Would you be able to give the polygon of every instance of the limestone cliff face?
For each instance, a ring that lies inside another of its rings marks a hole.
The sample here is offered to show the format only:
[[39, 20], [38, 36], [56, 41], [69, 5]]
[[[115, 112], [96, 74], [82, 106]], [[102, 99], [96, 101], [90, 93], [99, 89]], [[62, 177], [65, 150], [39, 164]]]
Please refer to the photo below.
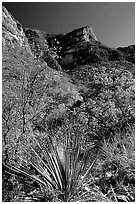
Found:
[[27, 47], [28, 52], [32, 53], [31, 52], [31, 51], [30, 47], [28, 43], [28, 39], [26, 37], [21, 24], [16, 20], [14, 18], [3, 6], [2, 9], [2, 37], [3, 49], [5, 45], [6, 47], [6, 44], [8, 44], [12, 47], [14, 48], [15, 46], [15, 44], [19, 46], [23, 46]]
[[[62, 47], [68, 47], [76, 44], [80, 42], [82, 43], [89, 42], [93, 41], [93, 42], [97, 41], [97, 37], [96, 37], [94, 32], [92, 28], [93, 27], [86, 26], [85, 27], [79, 28], [72, 31], [62, 36], [62, 39], [58, 39], [61, 44], [62, 45], [64, 46]], [[58, 38], [58, 36], [56, 37]], [[62, 44], [64, 43], [64, 45]]]

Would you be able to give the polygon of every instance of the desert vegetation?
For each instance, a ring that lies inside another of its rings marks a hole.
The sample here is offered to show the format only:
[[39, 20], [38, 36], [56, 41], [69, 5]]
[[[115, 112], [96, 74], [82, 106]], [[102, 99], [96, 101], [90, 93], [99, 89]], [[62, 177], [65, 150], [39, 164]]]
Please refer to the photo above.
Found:
[[[10, 51], [10, 47], [4, 50], [3, 65], [3, 201], [107, 201], [134, 201], [135, 197], [134, 192], [135, 183], [134, 148], [134, 79], [132, 74], [123, 64], [118, 62], [93, 65], [86, 65], [74, 70], [69, 77], [71, 82], [68, 82], [67, 74], [59, 73], [43, 64], [34, 60], [24, 49], [17, 51], [17, 54]], [[70, 99], [75, 101], [74, 95], [79, 94], [83, 97], [83, 101], [71, 107], [71, 102], [59, 109], [59, 105], [65, 103]], [[67, 91], [70, 86], [71, 92]], [[132, 64], [128, 63], [129, 67]]]
[[[2, 170], [3, 168], [2, 198], [3, 202], [100, 202], [135, 202], [135, 120], [134, 65], [131, 61], [128, 54], [128, 61], [124, 58], [111, 61], [107, 60], [99, 60], [100, 56], [93, 61], [94, 53], [88, 55], [88, 61], [81, 62], [81, 58], [77, 59], [76, 63], [71, 64], [65, 68], [61, 69], [61, 65], [51, 56], [51, 49], [48, 50], [48, 54], [44, 62], [40, 57], [34, 56], [28, 44], [20, 44], [7, 35], [3, 36], [2, 77], [2, 141], [3, 146], [2, 151]], [[58, 64], [57, 68], [50, 66], [49, 59], [54, 65]], [[108, 48], [102, 45], [106, 53]], [[96, 52], [96, 57], [99, 53], [100, 52]], [[79, 56], [84, 57], [83, 53]]]

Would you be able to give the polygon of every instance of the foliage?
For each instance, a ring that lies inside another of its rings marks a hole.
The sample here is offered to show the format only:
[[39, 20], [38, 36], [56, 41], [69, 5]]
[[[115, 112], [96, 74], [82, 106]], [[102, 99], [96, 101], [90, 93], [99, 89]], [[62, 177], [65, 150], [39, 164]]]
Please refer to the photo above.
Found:
[[91, 127], [92, 132], [97, 135], [101, 135], [102, 139], [104, 136], [106, 139], [112, 135], [112, 137], [118, 132], [120, 133], [133, 126], [135, 118], [134, 113], [134, 79], [132, 74], [124, 64], [108, 62], [108, 63], [97, 64], [96, 66], [89, 66], [80, 67], [73, 72], [71, 77], [78, 86], [85, 103], [84, 102], [84, 106], [83, 111], [87, 113], [89, 127]]
[[[50, 68], [45, 64], [35, 59], [31, 53], [27, 51], [27, 47], [20, 46], [15, 43], [14, 50], [11, 43], [7, 42], [3, 48], [3, 85], [3, 104], [3, 144], [4, 160], [9, 159], [9, 161], [14, 160], [15, 152], [18, 147], [18, 143], [21, 139], [23, 134], [27, 132], [31, 133], [32, 129], [39, 128], [40, 130], [39, 124], [45, 120], [49, 121], [52, 116], [53, 115], [63, 114], [61, 111], [65, 111], [65, 104], [72, 104], [80, 97], [78, 92], [76, 88], [63, 73], [54, 70]], [[59, 104], [64, 104], [64, 109], [60, 109]], [[5, 152], [8, 151], [8, 153]]]
[[107, 197], [114, 201], [119, 202], [134, 202], [135, 200], [135, 149], [134, 132], [131, 131], [126, 133], [127, 134], [122, 136], [124, 137], [122, 139], [120, 135], [115, 136], [115, 138], [112, 144], [108, 143], [105, 140], [102, 145], [102, 149], [100, 153], [99, 160], [97, 161], [98, 165], [96, 168], [97, 169], [94, 178], [95, 185], [97, 185], [103, 194], [107, 195]]

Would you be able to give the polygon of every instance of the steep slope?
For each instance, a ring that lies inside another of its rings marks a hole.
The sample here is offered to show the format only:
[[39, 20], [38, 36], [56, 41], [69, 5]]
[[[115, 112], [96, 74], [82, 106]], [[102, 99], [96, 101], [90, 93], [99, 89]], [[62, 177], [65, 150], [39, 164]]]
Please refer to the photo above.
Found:
[[[31, 51], [30, 47], [24, 33], [21, 25], [9, 14], [7, 10], [3, 6], [3, 58], [2, 65], [3, 83], [2, 81], [3, 89], [3, 139], [5, 143], [4, 146], [9, 145], [8, 142], [15, 147], [17, 145], [16, 143], [23, 134], [28, 134], [28, 136], [33, 129], [43, 131], [47, 128], [52, 126], [52, 121], [56, 123], [57, 118], [61, 118], [71, 106], [73, 106], [77, 101], [82, 100], [82, 98], [79, 93], [76, 86], [72, 84], [70, 79], [63, 73], [55, 70], [49, 67], [46, 63], [36, 59]], [[9, 150], [9, 151], [13, 151], [13, 148]]]

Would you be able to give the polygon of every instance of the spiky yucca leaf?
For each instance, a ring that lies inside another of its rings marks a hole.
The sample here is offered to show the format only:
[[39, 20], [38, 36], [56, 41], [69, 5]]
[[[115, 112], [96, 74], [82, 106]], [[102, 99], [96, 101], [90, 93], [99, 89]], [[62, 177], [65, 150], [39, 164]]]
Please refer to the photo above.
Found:
[[66, 201], [70, 201], [79, 196], [80, 198], [80, 192], [82, 188], [82, 185], [87, 178], [95, 162], [95, 158], [93, 156], [90, 151], [86, 151], [80, 160], [80, 146], [77, 138], [74, 138], [73, 144], [70, 146], [69, 140], [66, 145], [59, 142], [52, 142], [52, 140], [48, 140], [49, 148], [43, 148], [37, 140], [33, 141], [33, 143], [27, 147], [23, 144], [26, 156], [27, 154], [28, 160], [28, 164], [34, 168], [40, 175], [33, 175], [29, 170], [25, 171], [23, 167], [23, 169], [15, 167], [11, 169], [22, 174], [23, 174], [29, 178], [34, 180], [40, 183], [45, 186], [48, 184], [52, 187], [55, 192], [58, 192], [58, 196], [59, 200]]

